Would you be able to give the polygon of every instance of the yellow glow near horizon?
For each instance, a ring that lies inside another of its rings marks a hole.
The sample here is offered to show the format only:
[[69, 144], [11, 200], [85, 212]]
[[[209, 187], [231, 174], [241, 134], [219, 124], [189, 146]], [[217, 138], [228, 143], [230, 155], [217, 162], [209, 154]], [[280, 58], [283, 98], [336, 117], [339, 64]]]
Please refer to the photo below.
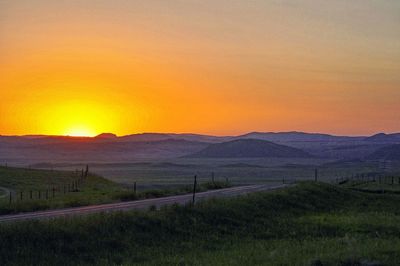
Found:
[[112, 129], [116, 128], [116, 113], [110, 107], [100, 103], [86, 100], [78, 100], [56, 105], [44, 110], [43, 115], [44, 118], [41, 122], [44, 128], [52, 128], [53, 132], [60, 135], [92, 137], [104, 132], [108, 132]]
[[93, 137], [97, 135], [95, 134], [93, 130], [88, 128], [85, 126], [76, 126], [66, 131], [63, 135], [77, 137]]

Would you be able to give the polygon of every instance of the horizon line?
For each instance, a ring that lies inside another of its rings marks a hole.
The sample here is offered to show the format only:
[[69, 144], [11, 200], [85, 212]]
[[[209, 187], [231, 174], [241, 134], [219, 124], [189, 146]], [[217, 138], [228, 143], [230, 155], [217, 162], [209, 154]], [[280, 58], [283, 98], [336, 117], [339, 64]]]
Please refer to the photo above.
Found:
[[149, 135], [153, 134], [168, 135], [193, 135], [215, 137], [238, 137], [250, 134], [285, 134], [289, 133], [310, 134], [314, 134], [327, 135], [337, 137], [366, 137], [373, 136], [379, 134], [384, 134], [388, 135], [393, 134], [400, 133], [400, 132], [389, 132], [381, 131], [370, 134], [344, 135], [322, 132], [316, 132], [300, 131], [295, 130], [291, 131], [246, 131], [245, 133], [228, 135], [216, 135], [204, 133], [182, 132], [143, 132], [127, 134], [122, 135], [118, 135], [112, 132], [103, 132], [93, 136], [75, 136], [67, 135], [45, 134], [27, 134], [17, 135], [19, 134], [6, 135], [0, 134], [0, 137], [57, 137], [80, 138], [95, 138], [105, 134], [111, 134], [118, 138], [137, 135], [143, 135], [147, 134]]

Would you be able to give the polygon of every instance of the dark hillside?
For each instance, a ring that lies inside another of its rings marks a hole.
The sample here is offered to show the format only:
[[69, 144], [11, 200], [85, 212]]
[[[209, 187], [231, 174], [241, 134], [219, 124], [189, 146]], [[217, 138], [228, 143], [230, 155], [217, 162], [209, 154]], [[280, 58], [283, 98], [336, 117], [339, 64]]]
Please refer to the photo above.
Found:
[[196, 158], [259, 158], [263, 157], [280, 158], [308, 158], [313, 156], [299, 149], [273, 143], [268, 141], [252, 139], [240, 139], [237, 140], [221, 143], [211, 145], [204, 149], [199, 152], [193, 154], [189, 157]]

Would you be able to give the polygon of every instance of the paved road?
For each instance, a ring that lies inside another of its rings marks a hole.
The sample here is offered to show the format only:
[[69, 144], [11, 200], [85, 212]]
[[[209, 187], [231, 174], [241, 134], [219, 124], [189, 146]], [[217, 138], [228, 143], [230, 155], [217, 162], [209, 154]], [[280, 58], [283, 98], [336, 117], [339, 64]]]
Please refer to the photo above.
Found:
[[[141, 200], [117, 203], [106, 204], [72, 208], [34, 212], [0, 216], [0, 223], [5, 222], [11, 222], [34, 219], [44, 219], [62, 217], [66, 216], [81, 215], [104, 212], [121, 211], [126, 211], [138, 209], [147, 209], [151, 206], [155, 206], [159, 208], [162, 206], [175, 204], [186, 204], [192, 201], [192, 194], [187, 194], [185, 195], [172, 196], [166, 197]], [[254, 185], [234, 187], [198, 193], [196, 195], [196, 202], [206, 199], [218, 197], [218, 198], [225, 197], [229, 197], [251, 193], [261, 191], [266, 191], [279, 189], [284, 187], [287, 185], [276, 185], [267, 184], [263, 185]]]

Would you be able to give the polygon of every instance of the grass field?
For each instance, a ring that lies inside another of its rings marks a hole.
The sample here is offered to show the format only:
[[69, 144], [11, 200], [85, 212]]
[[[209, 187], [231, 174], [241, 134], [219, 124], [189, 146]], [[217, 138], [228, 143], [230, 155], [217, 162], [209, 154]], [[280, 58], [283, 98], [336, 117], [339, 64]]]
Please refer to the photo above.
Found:
[[229, 199], [221, 199], [202, 202], [194, 207], [184, 207], [174, 206], [157, 211], [105, 214], [100, 214], [81, 218], [61, 219], [0, 225], [0, 264], [45, 265], [201, 265], [400, 265], [400, 218], [398, 210], [400, 196], [396, 194], [381, 194], [360, 192], [337, 186], [319, 183], [302, 183], [297, 186], [273, 193], [260, 193]]
[[[390, 169], [383, 168], [379, 163], [373, 162], [343, 162], [335, 163], [330, 160], [322, 159], [298, 159], [266, 158], [216, 159], [199, 159], [177, 158], [168, 160], [159, 160], [139, 161], [127, 163], [113, 163], [103, 164], [99, 163], [90, 165], [92, 171], [114, 182], [131, 185], [136, 181], [140, 189], [169, 188], [191, 184], [194, 175], [197, 175], [200, 181], [205, 182], [210, 181], [211, 173], [215, 173], [215, 178], [220, 181], [224, 181], [227, 177], [231, 183], [235, 185], [282, 182], [283, 179], [288, 180], [314, 180], [314, 170], [318, 167], [319, 180], [324, 181], [333, 181], [337, 178], [350, 177], [357, 174], [378, 173], [386, 174], [400, 168], [396, 165], [392, 163]], [[63, 164], [56, 164], [54, 165], [41, 165], [41, 167], [53, 167], [58, 169], [71, 170], [83, 167], [83, 165]]]
[[[188, 193], [192, 191], [192, 186], [179, 186], [168, 189], [140, 189], [135, 193], [131, 187], [127, 187], [113, 182], [91, 173], [84, 179], [81, 178], [81, 171], [63, 171], [0, 167], [0, 214], [3, 214], [68, 207], [73, 207], [139, 199], [160, 197]], [[200, 182], [197, 188], [197, 192], [214, 189], [229, 187], [231, 183], [221, 182]], [[9, 197], [10, 191], [12, 196], [11, 203]], [[79, 180], [78, 186], [74, 184]]]
[[[5, 213], [27, 211], [52, 208], [56, 208], [78, 206], [111, 201], [114, 194], [121, 191], [121, 186], [103, 178], [92, 174], [90, 174], [74, 188], [72, 184], [81, 178], [81, 172], [41, 170], [5, 167], [0, 167], [0, 186], [12, 192], [12, 200], [10, 205], [9, 196], [0, 198], [0, 213]], [[53, 195], [53, 187], [54, 189], [54, 198]]]
[[8, 192], [9, 191], [5, 188], [1, 188], [0, 186], [0, 198], [6, 197]]

